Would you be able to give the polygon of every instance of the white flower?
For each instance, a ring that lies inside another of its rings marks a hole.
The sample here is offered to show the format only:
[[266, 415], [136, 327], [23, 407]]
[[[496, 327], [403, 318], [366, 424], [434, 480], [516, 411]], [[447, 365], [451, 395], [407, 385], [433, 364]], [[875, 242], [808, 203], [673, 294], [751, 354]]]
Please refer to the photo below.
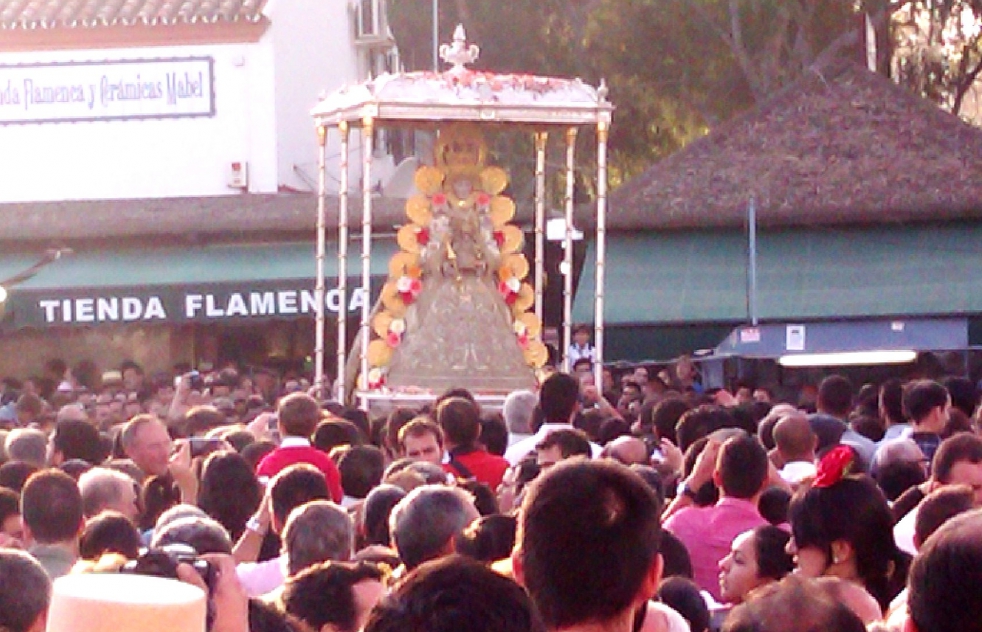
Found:
[[397, 280], [396, 285], [398, 292], [402, 293], [406, 293], [411, 291], [412, 283], [412, 278], [408, 276], [404, 275]]
[[521, 288], [521, 281], [515, 277], [510, 277], [506, 282], [506, 287], [512, 292], [517, 294]]
[[397, 318], [392, 320], [389, 326], [389, 331], [401, 335], [405, 332], [406, 328], [405, 319]]
[[526, 325], [522, 321], [516, 320], [513, 327], [516, 335], [521, 336], [525, 335], [527, 333], [527, 329]]

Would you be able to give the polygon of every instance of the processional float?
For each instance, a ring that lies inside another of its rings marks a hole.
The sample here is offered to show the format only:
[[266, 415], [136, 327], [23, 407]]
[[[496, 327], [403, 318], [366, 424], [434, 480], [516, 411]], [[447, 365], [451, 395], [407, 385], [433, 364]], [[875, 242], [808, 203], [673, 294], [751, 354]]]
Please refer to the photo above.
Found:
[[[578, 129], [591, 124], [597, 131], [595, 348], [597, 384], [602, 378], [605, 241], [607, 190], [607, 140], [613, 107], [602, 84], [598, 89], [574, 79], [482, 72], [466, 67], [477, 59], [479, 48], [467, 44], [463, 28], [458, 25], [452, 44], [441, 46], [441, 58], [451, 66], [447, 71], [386, 74], [326, 96], [313, 111], [319, 138], [319, 171], [315, 383], [321, 392], [325, 391], [324, 342], [326, 143], [329, 130], [337, 129], [340, 136], [339, 208], [337, 225], [339, 314], [346, 314], [349, 228], [349, 150], [352, 127], [361, 131], [361, 285], [369, 289], [372, 251], [372, 160], [374, 131], [385, 126], [413, 127], [437, 131], [433, 162], [419, 167], [413, 179], [418, 192], [406, 201], [406, 222], [395, 235], [400, 250], [390, 260], [387, 280], [376, 305], [364, 300], [353, 358], [347, 358], [345, 317], [337, 318], [337, 398], [348, 400], [347, 384], [354, 384], [354, 396], [363, 409], [429, 401], [449, 387], [468, 387], [484, 405], [499, 405], [510, 390], [533, 388], [548, 354], [542, 340], [546, 198], [546, 147], [550, 133], [565, 138], [565, 213], [562, 348], [570, 346], [572, 330], [575, 141]], [[534, 262], [531, 267], [522, 252], [524, 233], [514, 224], [515, 202], [505, 195], [508, 172], [489, 162], [484, 132], [491, 129], [513, 129], [532, 134], [535, 148]]]

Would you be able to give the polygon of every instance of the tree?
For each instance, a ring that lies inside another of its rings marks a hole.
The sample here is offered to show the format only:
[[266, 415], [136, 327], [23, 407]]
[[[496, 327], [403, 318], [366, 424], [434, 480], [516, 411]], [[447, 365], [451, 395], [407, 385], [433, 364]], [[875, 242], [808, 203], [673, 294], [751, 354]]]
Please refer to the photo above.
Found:
[[955, 114], [962, 114], [963, 107], [982, 70], [982, 0], [918, 0], [896, 14], [893, 26], [897, 47], [892, 71], [897, 80]]

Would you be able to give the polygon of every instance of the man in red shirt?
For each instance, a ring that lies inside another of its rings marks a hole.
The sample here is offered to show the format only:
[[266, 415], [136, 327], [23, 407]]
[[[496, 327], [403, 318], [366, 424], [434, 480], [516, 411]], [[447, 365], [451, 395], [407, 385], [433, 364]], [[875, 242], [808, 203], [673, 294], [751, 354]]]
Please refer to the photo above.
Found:
[[436, 420], [442, 429], [449, 459], [443, 466], [446, 471], [463, 478], [472, 478], [487, 485], [493, 490], [497, 489], [509, 464], [503, 457], [491, 454], [477, 444], [480, 433], [480, 411], [475, 403], [463, 398], [454, 397], [445, 400], [438, 405], [436, 412]]
[[326, 478], [332, 498], [335, 502], [340, 502], [343, 495], [339, 472], [336, 466], [326, 454], [311, 445], [309, 438], [314, 432], [322, 417], [320, 408], [316, 400], [303, 393], [293, 393], [280, 400], [277, 412], [277, 423], [280, 434], [283, 438], [279, 447], [261, 460], [257, 468], [257, 476], [261, 479], [271, 478], [288, 466], [298, 463], [308, 463], [322, 472]]

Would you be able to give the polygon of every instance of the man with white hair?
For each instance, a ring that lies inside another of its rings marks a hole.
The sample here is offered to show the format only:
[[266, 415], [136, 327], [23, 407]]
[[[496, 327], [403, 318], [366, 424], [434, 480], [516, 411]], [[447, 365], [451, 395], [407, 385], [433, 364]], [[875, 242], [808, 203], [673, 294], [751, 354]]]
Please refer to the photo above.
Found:
[[97, 467], [82, 474], [78, 482], [79, 489], [82, 497], [83, 513], [87, 519], [93, 517], [106, 510], [118, 511], [136, 524], [140, 516], [139, 498], [136, 489], [135, 481], [125, 474], [112, 469]]
[[8, 459], [12, 461], [22, 461], [43, 468], [46, 464], [47, 437], [42, 431], [30, 428], [20, 428], [13, 430], [7, 435], [4, 446]]
[[510, 446], [533, 435], [532, 424], [533, 414], [538, 402], [538, 396], [530, 390], [520, 390], [509, 393], [503, 404], [502, 414], [509, 433], [508, 445]]

